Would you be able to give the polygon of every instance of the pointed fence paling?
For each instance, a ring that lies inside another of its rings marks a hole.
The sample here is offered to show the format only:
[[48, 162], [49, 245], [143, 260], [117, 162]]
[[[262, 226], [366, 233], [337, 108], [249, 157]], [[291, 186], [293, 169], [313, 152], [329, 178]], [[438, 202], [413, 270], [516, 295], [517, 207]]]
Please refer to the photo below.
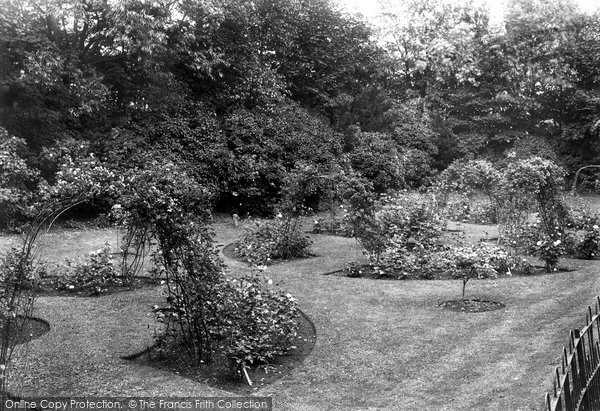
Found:
[[581, 330], [573, 330], [570, 334], [568, 346], [563, 348], [562, 362], [560, 366], [555, 368], [553, 379], [553, 390], [546, 394], [546, 404], [545, 409], [549, 411], [594, 410], [600, 410], [600, 297], [596, 297], [595, 308], [588, 306], [586, 314], [586, 326]]

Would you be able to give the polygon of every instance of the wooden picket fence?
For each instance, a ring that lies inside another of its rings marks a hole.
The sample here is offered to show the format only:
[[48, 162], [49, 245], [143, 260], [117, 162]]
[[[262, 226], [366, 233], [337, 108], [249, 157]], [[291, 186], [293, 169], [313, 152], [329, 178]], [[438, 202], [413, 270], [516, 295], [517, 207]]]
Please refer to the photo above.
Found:
[[581, 330], [573, 330], [570, 334], [568, 347], [563, 347], [562, 366], [556, 367], [553, 378], [554, 382], [553, 392], [546, 393], [546, 407], [547, 411], [600, 410], [600, 297], [596, 297], [594, 311], [589, 305], [586, 314], [586, 326]]

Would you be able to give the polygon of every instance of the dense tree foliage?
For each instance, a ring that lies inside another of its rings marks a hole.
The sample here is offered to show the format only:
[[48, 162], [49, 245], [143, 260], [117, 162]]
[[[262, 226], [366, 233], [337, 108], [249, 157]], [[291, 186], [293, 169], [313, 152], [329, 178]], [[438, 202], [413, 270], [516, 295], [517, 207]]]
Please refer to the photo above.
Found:
[[[600, 82], [600, 14], [582, 14], [571, 0], [510, 0], [502, 23], [493, 22], [488, 11], [469, 2], [411, 0], [387, 3], [376, 28], [339, 10], [331, 0], [126, 0], [115, 2], [104, 0], [5, 0], [0, 7], [0, 125], [2, 129], [3, 173], [10, 177], [0, 182], [7, 202], [5, 210], [21, 210], [41, 179], [53, 183], [62, 154], [80, 146], [111, 170], [119, 172], [149, 168], [157, 159], [170, 161], [213, 194], [216, 207], [237, 212], [271, 213], [285, 190], [285, 183], [298, 167], [324, 171], [352, 169], [371, 181], [376, 191], [421, 187], [455, 160], [477, 158], [505, 163], [535, 155], [559, 162], [570, 174], [580, 166], [600, 161]], [[15, 173], [28, 177], [16, 184]]]

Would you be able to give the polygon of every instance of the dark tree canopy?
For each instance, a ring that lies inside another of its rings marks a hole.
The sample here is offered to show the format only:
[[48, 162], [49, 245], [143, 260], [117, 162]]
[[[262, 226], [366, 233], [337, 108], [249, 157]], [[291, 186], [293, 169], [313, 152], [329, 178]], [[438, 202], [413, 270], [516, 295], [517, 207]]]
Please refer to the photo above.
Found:
[[456, 159], [478, 157], [499, 161], [530, 155], [552, 158], [572, 171], [583, 165], [600, 161], [600, 15], [580, 13], [572, 0], [510, 0], [502, 27], [491, 23], [489, 12], [467, 0], [460, 2], [413, 0], [388, 3], [376, 27], [344, 12], [329, 0], [67, 0], [4, 0], [0, 7], [0, 127], [25, 144], [19, 155], [31, 169], [51, 180], [58, 164], [47, 154], [81, 141], [89, 151], [115, 169], [142, 167], [152, 158], [168, 159], [184, 167], [197, 182], [214, 190], [220, 206], [239, 211], [269, 211], [281, 195], [283, 181], [299, 162], [318, 168], [345, 169], [352, 166], [379, 189], [418, 187]]

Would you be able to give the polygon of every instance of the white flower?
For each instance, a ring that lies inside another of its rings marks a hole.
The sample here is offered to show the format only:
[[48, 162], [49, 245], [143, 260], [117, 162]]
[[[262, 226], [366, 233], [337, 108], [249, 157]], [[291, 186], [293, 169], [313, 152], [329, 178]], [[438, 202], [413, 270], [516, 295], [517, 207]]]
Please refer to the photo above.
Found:
[[282, 213], [279, 213], [275, 216], [278, 218], [282, 218]]
[[557, 246], [561, 244], [561, 240], [559, 240], [561, 239], [557, 240], [552, 244], [555, 246]]
[[273, 280], [272, 279], [268, 279], [267, 284], [272, 285], [273, 284]]
[[595, 230], [599, 229], [599, 226], [598, 225], [594, 225], [593, 228]]
[[536, 243], [537, 246], [541, 246], [542, 245], [542, 241], [541, 240]]

